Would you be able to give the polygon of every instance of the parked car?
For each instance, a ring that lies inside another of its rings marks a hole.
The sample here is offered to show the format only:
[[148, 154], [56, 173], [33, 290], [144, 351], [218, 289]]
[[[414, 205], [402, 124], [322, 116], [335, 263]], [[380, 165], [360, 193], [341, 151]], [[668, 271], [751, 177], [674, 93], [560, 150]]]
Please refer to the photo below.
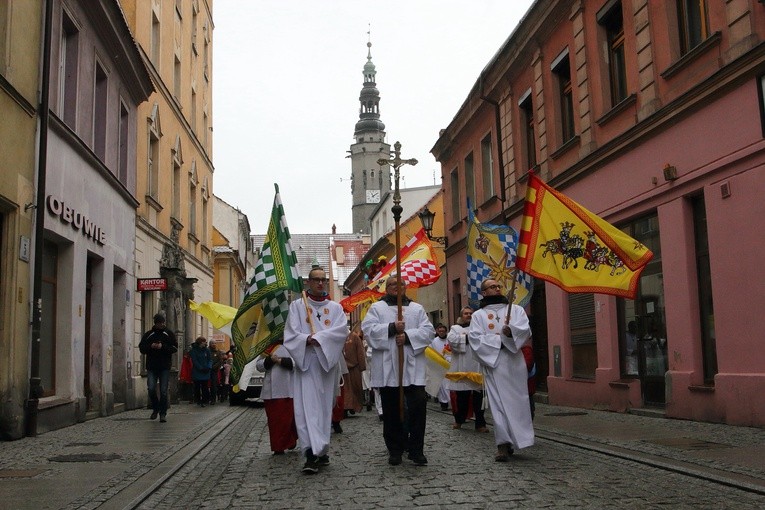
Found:
[[243, 368], [242, 372], [247, 373], [252, 370], [250, 379], [246, 389], [235, 393], [233, 389], [230, 391], [229, 400], [230, 405], [244, 405], [247, 400], [255, 401], [259, 399], [262, 390], [265, 373], [261, 371], [259, 371], [255, 365], [257, 359], [253, 359]]

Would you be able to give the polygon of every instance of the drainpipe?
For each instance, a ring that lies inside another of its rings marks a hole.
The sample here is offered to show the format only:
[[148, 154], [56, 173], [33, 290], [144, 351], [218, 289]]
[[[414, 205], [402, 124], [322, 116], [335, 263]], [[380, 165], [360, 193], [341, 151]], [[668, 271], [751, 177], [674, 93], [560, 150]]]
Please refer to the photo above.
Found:
[[506, 203], [505, 176], [503, 154], [501, 143], [502, 138], [500, 107], [499, 103], [490, 98], [484, 94], [483, 85], [484, 87], [484, 76], [482, 72], [479, 78], [479, 98], [488, 103], [494, 107], [496, 130], [496, 143], [498, 155], [498, 162], [499, 166], [501, 187], [500, 194], [500, 198], [502, 205], [502, 213], [503, 223], [507, 223], [505, 201]]
[[45, 202], [49, 116], [50, 68], [51, 52], [52, 6], [53, 0], [46, 0], [43, 39], [43, 56], [42, 60], [40, 102], [38, 111], [40, 116], [37, 188], [35, 215], [35, 232], [33, 278], [32, 336], [31, 341], [29, 395], [26, 406], [25, 432], [27, 436], [36, 437], [39, 399], [43, 393], [39, 371], [40, 367], [40, 352], [42, 309], [42, 280], [41, 282], [44, 236]]

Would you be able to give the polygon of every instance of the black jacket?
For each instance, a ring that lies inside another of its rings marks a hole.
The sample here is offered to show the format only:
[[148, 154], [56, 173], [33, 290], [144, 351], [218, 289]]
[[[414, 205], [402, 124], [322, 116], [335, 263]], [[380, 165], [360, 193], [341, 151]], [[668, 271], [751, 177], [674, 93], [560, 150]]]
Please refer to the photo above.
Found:
[[[177, 340], [173, 334], [164, 327], [158, 329], [156, 326], [143, 335], [139, 345], [139, 349], [141, 353], [146, 355], [146, 370], [153, 371], [169, 370], [172, 365], [172, 355], [177, 352], [178, 348]], [[163, 348], [159, 349], [151, 349], [151, 344], [156, 342], [161, 342]]]

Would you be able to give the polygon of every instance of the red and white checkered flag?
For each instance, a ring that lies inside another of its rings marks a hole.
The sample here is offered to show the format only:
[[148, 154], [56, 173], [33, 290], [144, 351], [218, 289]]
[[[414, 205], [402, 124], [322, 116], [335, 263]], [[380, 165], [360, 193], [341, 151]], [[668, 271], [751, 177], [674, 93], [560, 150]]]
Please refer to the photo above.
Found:
[[[401, 263], [401, 278], [407, 282], [407, 287], [414, 288], [427, 286], [436, 282], [442, 274], [438, 265], [435, 252], [423, 229], [421, 229], [400, 249]], [[396, 259], [394, 256], [389, 263], [374, 277], [367, 287], [377, 292], [384, 293], [385, 281], [389, 275], [394, 274], [396, 269]]]

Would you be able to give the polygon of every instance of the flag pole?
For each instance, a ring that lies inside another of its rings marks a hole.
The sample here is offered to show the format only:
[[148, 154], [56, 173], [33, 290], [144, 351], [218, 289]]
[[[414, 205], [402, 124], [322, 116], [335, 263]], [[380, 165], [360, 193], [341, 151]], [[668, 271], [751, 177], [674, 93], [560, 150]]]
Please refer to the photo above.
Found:
[[[401, 198], [399, 187], [400, 167], [405, 164], [415, 165], [419, 162], [414, 158], [406, 160], [401, 159], [400, 154], [401, 144], [398, 140], [394, 145], [394, 157], [388, 159], [382, 158], [377, 161], [379, 165], [389, 165], [393, 167], [394, 171], [394, 185], [393, 206], [391, 210], [394, 218], [395, 226], [395, 245], [396, 267], [397, 280], [398, 284], [397, 291], [397, 319], [399, 322], [403, 321], [403, 298], [404, 292], [402, 287], [400, 253], [400, 220], [403, 209], [400, 204]], [[399, 405], [399, 416], [402, 423], [404, 419], [404, 397], [403, 380], [404, 358], [404, 350], [403, 345], [397, 345], [398, 363]]]
[[[516, 244], [516, 255], [514, 261], [512, 273], [512, 281], [510, 290], [508, 296], [508, 307], [505, 319], [505, 327], [509, 324], [510, 319], [515, 296], [514, 295], [517, 284], [518, 268], [517, 263], [518, 253]], [[529, 174], [533, 174], [533, 168], [529, 170]], [[527, 194], [528, 190], [527, 188], [525, 195]], [[527, 186], [528, 189], [528, 183]]]
[[315, 334], [315, 329], [314, 324], [312, 318], [312, 312], [307, 301], [307, 295], [305, 290], [302, 291], [302, 296], [307, 316], [307, 320], [309, 324], [310, 330], [311, 335]]

